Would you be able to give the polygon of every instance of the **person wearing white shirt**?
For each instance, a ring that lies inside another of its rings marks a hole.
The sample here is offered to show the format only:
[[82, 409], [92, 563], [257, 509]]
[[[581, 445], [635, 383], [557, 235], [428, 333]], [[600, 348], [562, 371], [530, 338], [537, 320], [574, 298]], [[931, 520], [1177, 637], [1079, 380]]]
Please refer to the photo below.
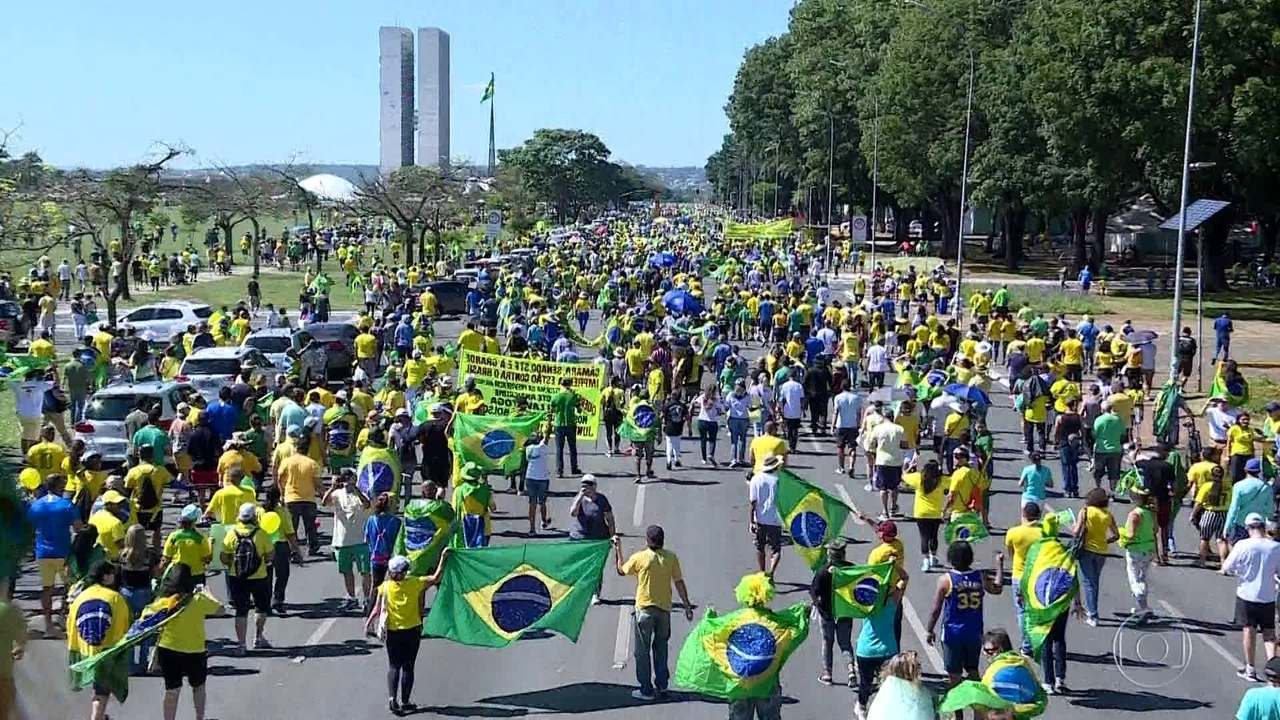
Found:
[[872, 390], [884, 387], [884, 378], [889, 369], [888, 355], [887, 350], [881, 342], [877, 341], [867, 348], [868, 370], [869, 385]]
[[21, 446], [23, 453], [40, 441], [40, 432], [43, 421], [43, 404], [45, 393], [52, 388], [52, 382], [40, 379], [30, 379], [12, 386], [15, 397], [16, 412], [21, 428]]
[[[867, 476], [867, 482], [864, 489], [869, 493], [873, 490], [872, 480], [874, 473], [874, 446], [872, 442], [872, 433], [877, 426], [885, 420], [883, 404], [882, 400], [877, 399], [873, 401], [872, 405], [864, 411], [858, 435], [858, 439], [864, 454]], [[851, 460], [850, 465], [854, 465]]]
[[[784, 459], [776, 455], [770, 455], [764, 459], [762, 471], [753, 475], [749, 483], [749, 527], [754, 537], [759, 570], [772, 577], [776, 571], [781, 555], [782, 522], [776, 503], [777, 481], [777, 471], [782, 467]], [[771, 556], [766, 565], [766, 546], [771, 550]]]
[[804, 409], [804, 392], [803, 385], [796, 380], [796, 374], [793, 369], [788, 380], [781, 385], [778, 391], [778, 399], [781, 414], [784, 420], [786, 439], [791, 451], [796, 451], [798, 444], [798, 437]]
[[816, 337], [823, 342], [823, 353], [826, 355], [834, 355], [838, 338], [839, 337], [829, 321], [815, 333]]
[[774, 403], [774, 393], [766, 373], [760, 373], [755, 384], [750, 389], [748, 393], [751, 399], [751, 408], [760, 412], [758, 417], [753, 426], [754, 437], [758, 437], [764, 433], [764, 425], [772, 418]]
[[906, 444], [904, 427], [885, 417], [872, 431], [870, 441], [874, 454], [873, 488], [879, 492], [883, 510], [880, 520], [886, 520], [898, 514], [898, 490], [902, 477], [902, 468]]
[[1277, 595], [1276, 578], [1280, 568], [1280, 544], [1269, 538], [1267, 524], [1261, 515], [1251, 512], [1245, 520], [1248, 537], [1235, 543], [1220, 570], [1221, 574], [1236, 576], [1237, 582], [1234, 623], [1242, 628], [1243, 638], [1244, 667], [1237, 672], [1238, 676], [1251, 681], [1257, 681], [1254, 660], [1256, 639], [1259, 629], [1262, 633], [1268, 658], [1276, 654], [1275, 637], [1275, 608]]
[[545, 530], [551, 527], [546, 503], [550, 481], [550, 470], [548, 462], [546, 435], [538, 435], [535, 441], [525, 447], [526, 468], [525, 473], [525, 487], [529, 502], [528, 510], [529, 534], [533, 535], [535, 531], [535, 513], [540, 507], [542, 522], [541, 528]]
[[725, 397], [725, 405], [727, 409], [727, 422], [731, 445], [731, 459], [728, 467], [733, 468], [745, 465], [748, 441], [747, 436], [753, 399], [748, 392], [745, 379], [739, 378], [735, 382], [733, 391]]
[[[832, 425], [837, 445], [837, 473], [843, 475], [847, 473], [852, 478], [855, 463], [858, 432], [864, 409], [863, 397], [852, 391], [849, 381], [845, 380], [842, 385], [841, 392], [837, 394], [834, 400], [834, 409]], [[846, 451], [849, 458], [848, 466], [846, 471]]]
[[700, 443], [701, 462], [705, 465], [709, 464], [714, 467], [718, 464], [714, 458], [720, 417], [726, 408], [724, 403], [719, 397], [716, 385], [711, 385], [695, 398], [692, 409], [695, 414]]
[[1209, 405], [1206, 409], [1204, 415], [1208, 425], [1210, 438], [1214, 443], [1224, 448], [1227, 442], [1228, 429], [1236, 423], [1236, 419], [1240, 413], [1239, 409], [1230, 407], [1225, 398], [1212, 398]]

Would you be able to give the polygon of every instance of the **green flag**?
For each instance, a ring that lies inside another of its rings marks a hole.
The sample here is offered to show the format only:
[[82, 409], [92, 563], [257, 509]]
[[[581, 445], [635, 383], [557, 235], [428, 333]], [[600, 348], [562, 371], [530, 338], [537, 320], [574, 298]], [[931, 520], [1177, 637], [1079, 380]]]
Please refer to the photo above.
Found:
[[958, 541], [977, 542], [989, 538], [989, 533], [980, 516], [976, 512], [954, 513], [944, 528], [944, 541], [949, 544]]
[[495, 89], [495, 78], [494, 73], [491, 73], [490, 79], [482, 95], [481, 103], [487, 102], [493, 100]]
[[466, 645], [503, 647], [518, 639], [527, 631], [552, 630], [576, 642], [593, 595], [599, 588], [602, 571], [610, 550], [610, 542], [601, 541], [556, 542], [454, 550], [446, 559], [441, 585], [424, 627], [424, 636], [444, 637]]
[[1181, 400], [1181, 390], [1176, 380], [1170, 379], [1162, 388], [1157, 397], [1155, 406], [1153, 424], [1153, 432], [1156, 437], [1165, 439], [1169, 438], [1177, 418], [1177, 408]]
[[538, 431], [539, 426], [545, 419], [545, 413], [538, 412], [515, 416], [496, 416], [459, 413], [453, 417], [454, 443], [462, 462], [474, 462], [481, 470], [511, 473], [518, 472], [524, 460], [524, 447], [527, 439]]
[[761, 698], [769, 696], [777, 686], [779, 673], [789, 656], [806, 638], [809, 628], [809, 607], [802, 602], [778, 612], [752, 607], [741, 608], [721, 617], [711, 608], [688, 636], [679, 654], [674, 680], [677, 685], [710, 696], [727, 699]]
[[399, 457], [395, 452], [385, 447], [369, 445], [362, 450], [357, 463], [357, 486], [365, 496], [372, 499], [385, 492], [395, 496], [399, 490], [402, 469]]
[[964, 680], [946, 693], [939, 708], [939, 712], [946, 713], [957, 712], [972, 707], [997, 710], [1013, 708], [1013, 704], [997, 695], [986, 685], [979, 681], [971, 680]]
[[883, 605], [887, 597], [894, 566], [891, 561], [872, 565], [841, 566], [832, 568], [832, 596], [833, 614], [838, 618], [865, 618], [877, 612]]
[[815, 569], [823, 562], [825, 544], [838, 537], [850, 511], [844, 503], [812, 484], [785, 469], [778, 471], [777, 496], [777, 506], [785, 528], [792, 539], [794, 547], [811, 569]]
[[[69, 667], [73, 688], [77, 689], [99, 684], [108, 686], [120, 701], [124, 701], [128, 693], [129, 655], [124, 654], [146, 640], [154, 637], [187, 606], [194, 597], [191, 593], [180, 596], [168, 596], [157, 599], [145, 607], [120, 640], [110, 647], [87, 657], [82, 656], [73, 649], [70, 654], [72, 662]], [[77, 636], [82, 626], [87, 629], [94, 626], [98, 615], [104, 612], [98, 605], [81, 605], [80, 616], [76, 618]]]
[[1067, 612], [1077, 591], [1078, 562], [1074, 553], [1054, 536], [1045, 537], [1031, 545], [1027, 552], [1019, 588], [1024, 608], [1024, 629], [1030, 640], [1034, 655], [1039, 657], [1044, 640], [1060, 614]]
[[657, 412], [647, 400], [640, 400], [633, 403], [628, 410], [622, 424], [619, 429], [619, 435], [623, 438], [638, 443], [649, 442], [655, 438], [660, 423]]
[[410, 562], [410, 574], [417, 576], [431, 575], [436, 568], [441, 551], [448, 543], [455, 516], [453, 508], [444, 501], [416, 499], [409, 502], [405, 508], [400, 531], [396, 539], [394, 549], [395, 554], [407, 557]]

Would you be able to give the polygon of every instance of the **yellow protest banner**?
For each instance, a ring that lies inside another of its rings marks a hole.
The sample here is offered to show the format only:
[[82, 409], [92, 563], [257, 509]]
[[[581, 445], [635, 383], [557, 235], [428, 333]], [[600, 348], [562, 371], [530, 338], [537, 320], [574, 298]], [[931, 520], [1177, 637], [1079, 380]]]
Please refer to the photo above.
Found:
[[459, 377], [473, 376], [486, 402], [488, 413], [492, 415], [509, 415], [514, 413], [518, 399], [526, 398], [530, 411], [550, 411], [549, 403], [553, 395], [561, 390], [561, 381], [567, 377], [580, 398], [577, 410], [577, 438], [595, 441], [601, 420], [601, 392], [604, 386], [604, 366], [596, 364], [550, 362], [463, 350], [459, 361]]

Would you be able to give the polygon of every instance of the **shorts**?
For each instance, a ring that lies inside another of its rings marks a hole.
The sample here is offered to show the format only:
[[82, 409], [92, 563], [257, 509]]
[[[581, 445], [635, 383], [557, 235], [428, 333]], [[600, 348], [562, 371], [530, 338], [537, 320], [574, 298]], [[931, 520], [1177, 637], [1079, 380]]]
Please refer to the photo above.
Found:
[[227, 581], [230, 598], [236, 617], [247, 617], [250, 609], [254, 609], [259, 615], [270, 615], [271, 588], [267, 578], [249, 579], [228, 576]]
[[1065, 366], [1064, 371], [1064, 375], [1065, 379], [1075, 382], [1081, 382], [1083, 377], [1082, 372], [1082, 366], [1073, 364]]
[[902, 476], [902, 466], [883, 466], [877, 465], [874, 469], [874, 476], [873, 485], [875, 490], [882, 491], [890, 491], [897, 490], [901, 482]]
[[549, 479], [540, 479], [526, 478], [525, 481], [526, 494], [530, 505], [541, 504], [546, 504], [550, 481]]
[[1275, 602], [1266, 603], [1249, 601], [1236, 596], [1234, 621], [1237, 626], [1244, 628], [1251, 627], [1265, 631], [1272, 631], [1275, 626]]
[[37, 561], [39, 575], [42, 588], [49, 588], [54, 586], [60, 576], [65, 585], [67, 578], [67, 566], [65, 558], [45, 558]]
[[163, 509], [156, 509], [153, 514], [145, 514], [141, 511], [138, 512], [137, 519], [139, 524], [147, 531], [157, 531], [161, 530], [163, 521]]
[[1176, 367], [1178, 376], [1187, 377], [1191, 375], [1193, 367], [1193, 358], [1179, 358]]
[[776, 553], [780, 552], [781, 544], [782, 530], [781, 526], [775, 525], [770, 525], [757, 523], [755, 538], [755, 547], [758, 552], [762, 552], [767, 545]]
[[837, 428], [836, 433], [837, 447], [840, 449], [851, 449], [856, 447], [857, 442], [858, 428]]
[[363, 575], [368, 575], [371, 571], [371, 560], [370, 551], [366, 542], [360, 544], [335, 548], [335, 560], [339, 573], [346, 574], [352, 572], [353, 568]]
[[207, 676], [207, 652], [193, 653], [181, 652], [162, 647], [156, 647], [157, 658], [166, 690], [175, 690], [181, 688], [184, 677], [191, 688], [200, 688], [205, 684]]
[[40, 431], [44, 421], [43, 417], [28, 418], [20, 416], [18, 418], [21, 428], [21, 439], [25, 441], [38, 442], [40, 438]]
[[946, 672], [950, 675], [961, 675], [967, 673], [978, 673], [982, 642], [980, 637], [972, 640], [959, 640], [955, 641], [944, 639], [942, 643], [943, 664]]

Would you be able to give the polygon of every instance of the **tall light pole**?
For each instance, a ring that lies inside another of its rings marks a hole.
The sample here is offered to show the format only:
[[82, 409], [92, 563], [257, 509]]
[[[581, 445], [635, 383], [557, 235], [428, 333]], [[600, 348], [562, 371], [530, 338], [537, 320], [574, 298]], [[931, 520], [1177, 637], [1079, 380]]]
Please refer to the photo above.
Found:
[[780, 166], [780, 141], [775, 143], [774, 147], [775, 163], [775, 182], [773, 216], [776, 218], [778, 214], [779, 194]]
[[[1191, 166], [1192, 127], [1194, 108], [1194, 98], [1198, 60], [1198, 50], [1202, 0], [1197, 0], [1195, 7], [1192, 53], [1189, 78], [1187, 115], [1184, 139], [1184, 152], [1178, 232], [1171, 333], [1170, 338], [1170, 377], [1176, 377], [1177, 367], [1176, 343], [1181, 331], [1182, 289], [1184, 270], [1185, 235]], [[1203, 253], [1203, 242], [1198, 249]], [[1198, 278], [1198, 282], [1202, 282], [1202, 278]]]
[[827, 226], [828, 228], [826, 246], [827, 246], [827, 256], [826, 258], [829, 262], [831, 255], [832, 227], [833, 203], [833, 179], [834, 157], [834, 116], [828, 109], [827, 112], [830, 124], [829, 147], [828, 203], [827, 216]]
[[878, 92], [874, 103], [873, 142], [873, 168], [870, 221], [868, 231], [870, 242], [871, 267], [874, 274], [876, 264], [876, 235], [875, 231], [876, 223], [878, 176], [878, 148], [879, 116]]

